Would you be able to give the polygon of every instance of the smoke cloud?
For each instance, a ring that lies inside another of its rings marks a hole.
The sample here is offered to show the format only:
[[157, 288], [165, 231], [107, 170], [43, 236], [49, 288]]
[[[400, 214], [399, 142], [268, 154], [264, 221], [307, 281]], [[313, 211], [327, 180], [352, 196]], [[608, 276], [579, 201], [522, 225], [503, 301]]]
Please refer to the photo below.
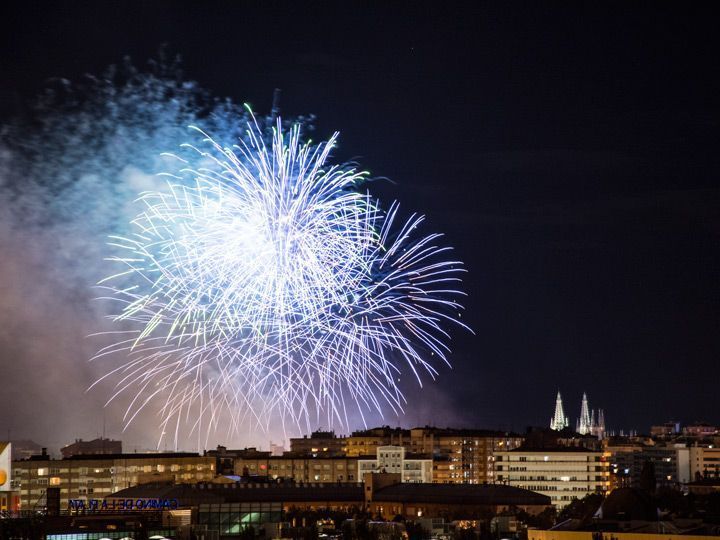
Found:
[[[151, 403], [128, 427], [123, 419], [134, 394], [123, 394], [108, 403], [108, 398], [114, 394], [116, 380], [110, 378], [89, 389], [99, 378], [122, 363], [123, 358], [90, 359], [113, 338], [103, 333], [118, 329], [109, 319], [113, 306], [96, 298], [103, 293], [93, 285], [117, 269], [104, 259], [110, 255], [107, 243], [108, 235], [123, 235], [140, 208], [134, 201], [142, 191], [161, 189], [165, 181], [155, 175], [167, 169], [163, 153], [176, 151], [180, 143], [193, 138], [186, 127], [194, 124], [229, 145], [240, 136], [249, 117], [243, 107], [229, 101], [214, 99], [194, 83], [181, 80], [176, 62], [161, 61], [151, 63], [149, 71], [139, 72], [130, 63], [111, 68], [100, 77], [88, 76], [77, 84], [62, 80], [53, 81], [26, 113], [4, 124], [0, 133], [0, 339], [0, 382], [7, 412], [5, 428], [15, 440], [29, 438], [55, 449], [79, 437], [94, 437], [102, 433], [123, 440], [127, 450], [146, 448], [175, 448], [175, 434], [161, 434], [157, 404]], [[215, 433], [191, 432], [192, 418], [179, 428], [178, 447], [195, 450], [220, 444], [236, 446], [265, 446], [300, 433], [281, 431], [232, 433], [219, 427]], [[372, 413], [364, 415], [366, 424], [399, 423], [401, 418], [385, 418]], [[406, 418], [421, 422], [430, 412], [412, 409]], [[434, 409], [450, 409], [438, 395], [431, 401]], [[292, 119], [312, 130], [312, 116]], [[358, 418], [351, 428], [363, 428], [362, 420]]]

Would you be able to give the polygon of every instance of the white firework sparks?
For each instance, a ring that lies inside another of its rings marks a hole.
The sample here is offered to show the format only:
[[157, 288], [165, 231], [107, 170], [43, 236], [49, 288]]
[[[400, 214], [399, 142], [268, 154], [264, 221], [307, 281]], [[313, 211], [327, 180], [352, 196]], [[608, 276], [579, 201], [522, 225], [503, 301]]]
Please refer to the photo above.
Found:
[[216, 430], [223, 411], [229, 413], [231, 431], [249, 422], [266, 430], [272, 421], [301, 425], [323, 416], [331, 423], [348, 424], [348, 410], [402, 411], [404, 399], [397, 383], [406, 369], [421, 381], [421, 372], [436, 376], [433, 358], [447, 363], [447, 322], [459, 324], [459, 275], [463, 263], [445, 258], [449, 249], [438, 244], [441, 235], [412, 237], [424, 218], [415, 216], [394, 231], [397, 204], [384, 213], [374, 199], [357, 191], [366, 174], [349, 167], [327, 164], [337, 135], [316, 146], [301, 143], [299, 126], [283, 135], [279, 121], [269, 148], [257, 124], [248, 125], [247, 140], [232, 148], [222, 147], [203, 133], [205, 151], [188, 145], [202, 165], [192, 169], [186, 160], [178, 175], [167, 175], [167, 190], [141, 194], [144, 210], [132, 223], [134, 234], [111, 239], [121, 254], [110, 259], [122, 265], [122, 270], [102, 281], [122, 307], [115, 319], [131, 325], [123, 340], [98, 352], [99, 357], [125, 352], [128, 360], [102, 378], [116, 377], [116, 390], [110, 400], [127, 391], [135, 392], [124, 419], [128, 423], [153, 400], [159, 400], [163, 434], [174, 421], [176, 440], [182, 417], [190, 420], [196, 432]]

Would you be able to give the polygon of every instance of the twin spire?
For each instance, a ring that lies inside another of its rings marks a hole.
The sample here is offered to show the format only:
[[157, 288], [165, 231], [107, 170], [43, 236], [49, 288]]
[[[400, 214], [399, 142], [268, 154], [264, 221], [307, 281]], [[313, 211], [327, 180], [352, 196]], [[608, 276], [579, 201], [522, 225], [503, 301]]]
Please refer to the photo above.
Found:
[[562, 402], [562, 398], [559, 390], [558, 392], [556, 402], [555, 411], [554, 415], [551, 419], [550, 424], [550, 428], [553, 430], [559, 431], [569, 426], [569, 419], [565, 415]]
[[[594, 410], [590, 410], [588, 401], [587, 394], [583, 392], [580, 415], [576, 423], [576, 432], [583, 435], [591, 434], [603, 439], [605, 431], [604, 411], [598, 408], [597, 417]], [[550, 421], [550, 429], [559, 431], [569, 426], [569, 418], [565, 415], [560, 391], [558, 391], [556, 402], [554, 415]]]

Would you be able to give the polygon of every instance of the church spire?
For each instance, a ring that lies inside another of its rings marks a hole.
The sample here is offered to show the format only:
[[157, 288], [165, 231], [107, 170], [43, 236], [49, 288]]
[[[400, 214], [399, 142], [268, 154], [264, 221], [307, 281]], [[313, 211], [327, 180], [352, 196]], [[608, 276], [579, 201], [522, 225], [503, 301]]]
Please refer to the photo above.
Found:
[[550, 424], [550, 428], [553, 430], [559, 431], [563, 429], [569, 425], [568, 419], [565, 415], [562, 402], [560, 391], [558, 391], [554, 415], [551, 419]]
[[583, 435], [590, 433], [593, 424], [590, 417], [589, 406], [587, 397], [587, 393], [583, 393], [580, 416], [577, 422], [576, 427], [577, 432]]

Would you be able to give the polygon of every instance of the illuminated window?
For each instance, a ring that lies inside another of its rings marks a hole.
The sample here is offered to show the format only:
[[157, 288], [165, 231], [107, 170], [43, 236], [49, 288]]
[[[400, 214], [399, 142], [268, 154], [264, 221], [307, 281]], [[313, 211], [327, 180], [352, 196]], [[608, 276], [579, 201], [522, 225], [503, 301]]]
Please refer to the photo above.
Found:
[[37, 471], [38, 476], [46, 476], [48, 473], [48, 468], [38, 468]]
[[51, 477], [49, 481], [49, 485], [53, 486], [57, 486], [60, 485], [61, 481], [62, 480], [58, 477]]

